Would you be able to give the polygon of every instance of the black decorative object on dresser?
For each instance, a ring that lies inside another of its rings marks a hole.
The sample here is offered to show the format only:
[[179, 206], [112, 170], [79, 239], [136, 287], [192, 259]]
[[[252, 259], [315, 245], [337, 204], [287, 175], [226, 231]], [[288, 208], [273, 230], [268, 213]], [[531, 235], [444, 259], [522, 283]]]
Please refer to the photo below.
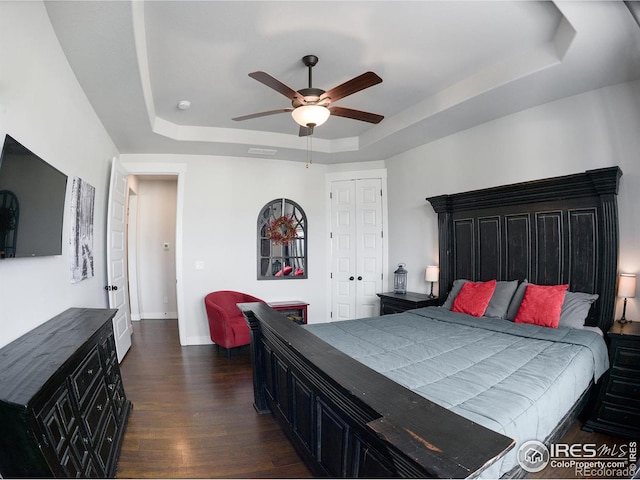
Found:
[[586, 423], [583, 429], [589, 431], [598, 431], [614, 435], [627, 437], [635, 439], [640, 438], [640, 323], [634, 322], [623, 324], [615, 322], [607, 334], [610, 341], [609, 351], [610, 363], [610, 370], [602, 380], [598, 397], [592, 416]]
[[132, 405], [126, 398], [116, 354], [112, 323], [116, 309], [71, 308], [60, 314], [0, 349], [0, 470], [0, 476], [5, 477], [114, 477], [126, 422]]
[[425, 307], [428, 306], [436, 306], [440, 304], [438, 297], [431, 297], [427, 294], [408, 292], [403, 294], [399, 294], [392, 292], [377, 293], [377, 295], [380, 299], [380, 315], [390, 314], [403, 312], [407, 310]]

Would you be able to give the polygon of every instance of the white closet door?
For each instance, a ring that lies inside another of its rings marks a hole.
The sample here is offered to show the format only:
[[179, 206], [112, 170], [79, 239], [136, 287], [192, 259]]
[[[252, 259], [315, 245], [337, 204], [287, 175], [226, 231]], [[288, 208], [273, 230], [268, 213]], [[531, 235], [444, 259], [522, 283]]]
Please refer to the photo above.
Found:
[[356, 181], [356, 213], [357, 217], [356, 236], [356, 318], [368, 317], [378, 315], [378, 298], [376, 293], [381, 292], [382, 284], [382, 254], [383, 250], [382, 237], [382, 208], [381, 185], [380, 179], [365, 179]]
[[376, 293], [382, 290], [382, 256], [383, 252], [382, 233], [382, 204], [380, 179], [363, 179], [332, 182], [331, 192], [332, 264], [332, 320], [342, 320], [377, 315], [378, 300]]
[[348, 180], [346, 181], [332, 182], [331, 195], [332, 230], [332, 320], [343, 320], [355, 318], [356, 306], [356, 285], [355, 281], [356, 263], [356, 205], [355, 182]]

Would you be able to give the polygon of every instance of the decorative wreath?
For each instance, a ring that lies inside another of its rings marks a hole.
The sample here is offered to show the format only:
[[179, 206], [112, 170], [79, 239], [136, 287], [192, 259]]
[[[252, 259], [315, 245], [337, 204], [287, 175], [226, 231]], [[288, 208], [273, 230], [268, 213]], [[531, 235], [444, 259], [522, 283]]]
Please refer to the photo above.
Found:
[[273, 220], [268, 226], [267, 235], [275, 245], [287, 245], [297, 237], [297, 233], [293, 217], [287, 214]]

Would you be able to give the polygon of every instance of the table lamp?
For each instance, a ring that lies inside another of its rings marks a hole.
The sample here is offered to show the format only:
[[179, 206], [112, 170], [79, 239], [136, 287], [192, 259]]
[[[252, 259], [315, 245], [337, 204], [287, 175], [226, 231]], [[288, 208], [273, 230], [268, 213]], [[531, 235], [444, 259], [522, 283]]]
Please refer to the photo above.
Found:
[[439, 281], [439, 266], [427, 266], [425, 274], [425, 281], [431, 282], [431, 286], [429, 296], [429, 298], [435, 298], [435, 295], [433, 293], [433, 283]]
[[618, 291], [617, 296], [623, 298], [624, 298], [622, 317], [617, 321], [623, 325], [629, 322], [626, 318], [626, 313], [627, 299], [636, 297], [636, 274], [620, 274], [619, 276]]

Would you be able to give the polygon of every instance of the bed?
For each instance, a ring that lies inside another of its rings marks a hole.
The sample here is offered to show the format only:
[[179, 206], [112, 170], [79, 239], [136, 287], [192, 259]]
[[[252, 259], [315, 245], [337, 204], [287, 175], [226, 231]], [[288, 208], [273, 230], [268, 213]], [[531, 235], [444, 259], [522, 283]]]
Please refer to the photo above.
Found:
[[[399, 314], [303, 327], [290, 323], [264, 305], [246, 304], [241, 306], [251, 330], [251, 351], [254, 374], [254, 407], [261, 413], [272, 412], [314, 474], [325, 476], [466, 478], [523, 476], [524, 472], [517, 463], [517, 445], [524, 440], [556, 441], [584, 408], [595, 382], [608, 367], [605, 343], [598, 331], [607, 331], [612, 322], [615, 297], [618, 235], [616, 197], [621, 171], [614, 167], [571, 175], [427, 199], [438, 216], [441, 291], [449, 291], [466, 282], [525, 285], [568, 285], [569, 291], [592, 296], [585, 323], [588, 328], [552, 328], [520, 324], [501, 318], [473, 317], [441, 307], [428, 307]], [[512, 372], [498, 368], [526, 358], [534, 362], [518, 364]], [[492, 388], [473, 383], [481, 376], [489, 377]], [[462, 377], [463, 383], [449, 383], [449, 372]], [[501, 405], [524, 404], [516, 413]]]

